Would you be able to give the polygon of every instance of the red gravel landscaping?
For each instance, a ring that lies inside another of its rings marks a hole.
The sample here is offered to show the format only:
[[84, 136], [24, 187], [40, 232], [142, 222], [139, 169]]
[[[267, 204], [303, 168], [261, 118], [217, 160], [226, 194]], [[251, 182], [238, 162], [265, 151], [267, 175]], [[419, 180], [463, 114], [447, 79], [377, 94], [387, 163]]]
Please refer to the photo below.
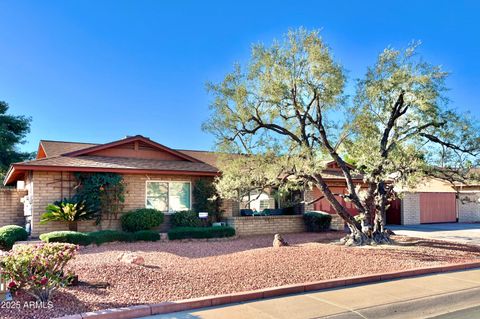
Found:
[[[80, 285], [57, 291], [53, 299], [54, 308], [49, 310], [12, 310], [0, 309], [0, 318], [49, 318], [62, 315], [122, 306], [151, 303], [243, 291], [282, 285], [369, 274], [480, 260], [480, 247], [437, 241], [395, 236], [397, 244], [393, 246], [361, 247], [352, 248], [330, 244], [342, 235], [336, 232], [320, 233], [287, 234], [283, 236], [292, 246], [279, 248], [271, 248], [273, 236], [258, 236], [218, 242], [190, 242], [116, 243], [95, 247], [82, 248], [71, 266], [79, 276]], [[138, 253], [145, 259], [145, 264], [141, 266], [122, 263], [117, 260], [118, 256], [127, 251]]]

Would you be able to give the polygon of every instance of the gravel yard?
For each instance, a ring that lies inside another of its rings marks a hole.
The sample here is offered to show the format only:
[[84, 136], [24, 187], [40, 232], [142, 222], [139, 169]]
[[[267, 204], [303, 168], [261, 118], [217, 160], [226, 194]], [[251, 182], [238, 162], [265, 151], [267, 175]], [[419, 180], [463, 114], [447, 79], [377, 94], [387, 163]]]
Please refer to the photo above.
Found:
[[[145, 243], [114, 243], [96, 247], [82, 248], [71, 266], [79, 276], [80, 285], [60, 290], [53, 299], [54, 307], [49, 310], [14, 310], [0, 309], [0, 318], [49, 318], [61, 315], [129, 305], [150, 303], [242, 291], [282, 285], [351, 276], [478, 260], [480, 256], [480, 248], [452, 243], [395, 236], [397, 244], [393, 246], [365, 247], [351, 248], [330, 244], [342, 235], [335, 232], [321, 233], [285, 234], [284, 238], [290, 243], [291, 247], [271, 248], [273, 236], [260, 236], [215, 242], [167, 242]], [[118, 256], [127, 251], [137, 252], [145, 259], [145, 264], [141, 266], [122, 263], [117, 260]]]

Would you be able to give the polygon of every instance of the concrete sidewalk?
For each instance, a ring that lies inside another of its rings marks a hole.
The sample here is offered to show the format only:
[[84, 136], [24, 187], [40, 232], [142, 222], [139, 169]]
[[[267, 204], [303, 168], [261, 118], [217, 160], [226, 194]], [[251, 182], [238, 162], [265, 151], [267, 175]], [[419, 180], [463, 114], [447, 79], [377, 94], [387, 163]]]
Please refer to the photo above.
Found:
[[188, 311], [145, 317], [149, 319], [215, 319], [219, 318], [238, 319], [249, 319], [253, 318], [264, 319], [280, 318], [291, 319], [319, 318], [326, 317], [342, 319], [351, 318], [426, 318], [474, 306], [480, 304], [480, 269], [438, 274], [369, 284], [359, 285], [346, 288], [325, 290], [317, 292], [299, 294], [282, 297], [230, 305], [192, 310]]

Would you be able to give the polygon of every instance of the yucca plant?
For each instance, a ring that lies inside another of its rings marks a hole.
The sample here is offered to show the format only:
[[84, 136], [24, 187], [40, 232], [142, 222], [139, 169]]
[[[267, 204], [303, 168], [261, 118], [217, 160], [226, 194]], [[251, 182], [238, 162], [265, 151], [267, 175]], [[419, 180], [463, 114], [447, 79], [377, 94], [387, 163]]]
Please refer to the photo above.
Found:
[[65, 200], [50, 204], [46, 207], [46, 211], [41, 217], [40, 223], [43, 224], [52, 221], [60, 221], [67, 222], [69, 226], [69, 230], [73, 231], [77, 231], [77, 221], [82, 220], [93, 219], [93, 214], [87, 207], [84, 200], [78, 201], [71, 199], [63, 199]]

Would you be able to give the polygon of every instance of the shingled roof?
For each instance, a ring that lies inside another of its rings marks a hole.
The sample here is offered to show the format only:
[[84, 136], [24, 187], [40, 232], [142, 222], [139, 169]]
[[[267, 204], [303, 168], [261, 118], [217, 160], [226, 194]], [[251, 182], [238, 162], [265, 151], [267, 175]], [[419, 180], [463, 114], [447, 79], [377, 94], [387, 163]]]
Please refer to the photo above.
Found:
[[[67, 153], [99, 145], [95, 143], [88, 143], [70, 142], [60, 141], [40, 140], [39, 150], [41, 146], [45, 153], [46, 157], [53, 157], [61, 155]], [[37, 157], [38, 159], [38, 154]]]
[[[219, 174], [219, 169], [212, 165], [216, 161], [214, 156], [208, 156], [209, 164], [201, 159], [207, 156], [195, 156], [197, 151], [177, 151], [138, 135], [109, 143], [103, 144], [41, 140], [39, 146], [36, 159], [29, 161], [12, 164], [3, 183], [7, 185], [21, 178], [26, 171], [77, 171], [100, 172], [139, 173], [196, 175], [212, 176]], [[103, 156], [94, 153], [112, 147], [116, 147], [137, 142], [144, 147], [161, 152], [168, 153], [171, 159], [166, 159], [119, 156]]]
[[[35, 160], [12, 164], [3, 183], [7, 185], [21, 178], [25, 172], [34, 170], [41, 171], [73, 171], [135, 173], [168, 174], [198, 175], [213, 176], [219, 173], [217, 162], [219, 154], [214, 152], [194, 150], [178, 150], [169, 148], [139, 135], [104, 144], [40, 140], [37, 156]], [[167, 152], [176, 156], [175, 160], [170, 160], [136, 157], [108, 156], [98, 154], [99, 151], [136, 141], [157, 149], [161, 152]], [[344, 180], [343, 174], [330, 163], [322, 173], [325, 179], [336, 180]], [[361, 180], [363, 176], [355, 175], [354, 179]]]

